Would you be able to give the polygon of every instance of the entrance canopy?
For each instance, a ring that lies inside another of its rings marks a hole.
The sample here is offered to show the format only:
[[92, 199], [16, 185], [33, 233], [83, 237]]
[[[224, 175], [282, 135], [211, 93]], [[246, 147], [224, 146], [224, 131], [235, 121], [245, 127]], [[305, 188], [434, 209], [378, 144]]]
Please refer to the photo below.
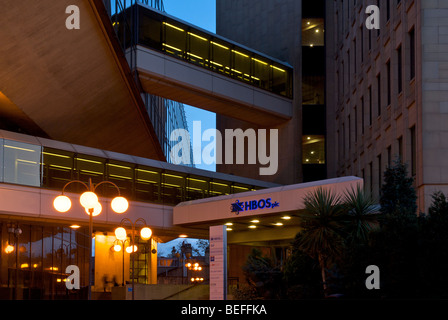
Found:
[[226, 224], [228, 228], [228, 243], [249, 243], [264, 241], [277, 241], [293, 239], [299, 230], [297, 213], [304, 208], [304, 198], [310, 192], [320, 187], [331, 190], [337, 194], [341, 195], [351, 188], [355, 188], [363, 183], [362, 179], [350, 176], [306, 183], [271, 188], [254, 191], [183, 202], [173, 208], [173, 225], [186, 226], [190, 228], [208, 229], [209, 226]]

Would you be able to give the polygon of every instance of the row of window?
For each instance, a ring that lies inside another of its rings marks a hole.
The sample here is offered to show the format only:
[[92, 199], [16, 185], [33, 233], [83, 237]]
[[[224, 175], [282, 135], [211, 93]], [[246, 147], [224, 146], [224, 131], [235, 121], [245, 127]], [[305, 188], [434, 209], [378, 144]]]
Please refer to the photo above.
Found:
[[[179, 202], [260, 189], [260, 187], [227, 181], [185, 174], [153, 167], [140, 165], [49, 148], [16, 141], [0, 139], [0, 182], [48, 188], [61, 190], [66, 183], [73, 180], [79, 180], [87, 182], [91, 179], [94, 184], [107, 180], [113, 182], [119, 187], [122, 194], [132, 200], [178, 205]], [[115, 196], [116, 190], [107, 183], [98, 187], [102, 196]], [[79, 192], [84, 191], [79, 184], [71, 184], [66, 191]]]
[[[210, 33], [200, 30], [141, 6], [137, 6], [139, 23], [138, 30], [137, 43], [162, 52], [183, 60], [263, 89], [292, 99], [292, 68], [230, 42], [217, 37]], [[122, 31], [127, 22], [115, 18], [119, 22], [115, 23], [118, 35], [125, 37], [126, 33]], [[130, 33], [126, 37], [130, 39]], [[120, 41], [127, 41], [125, 38]]]
[[[1, 245], [0, 260], [0, 299], [52, 299], [77, 297], [87, 299], [89, 253], [89, 240], [87, 228], [74, 229], [67, 227], [34, 225], [26, 223], [15, 224], [5, 220], [0, 220], [0, 241]], [[65, 280], [68, 275], [64, 272], [69, 265], [77, 265], [80, 270], [80, 285], [81, 289], [70, 292], [66, 290]]]
[[[401, 93], [403, 89], [403, 71], [406, 71], [406, 77], [410, 80], [414, 79], [416, 70], [416, 56], [415, 29], [411, 28], [407, 34], [405, 44], [409, 50], [403, 50], [403, 46], [401, 42], [395, 49], [394, 64], [397, 68], [392, 71], [391, 62], [391, 57], [385, 64], [385, 76], [382, 81], [381, 70], [376, 76], [376, 82], [378, 97], [378, 105], [381, 106], [378, 110], [379, 115], [381, 112], [381, 107], [385, 101], [388, 106], [391, 102], [392, 88], [392, 78], [395, 74], [397, 88], [397, 92]], [[364, 49], [365, 35], [366, 31], [369, 37], [368, 46], [369, 52], [372, 48], [372, 33], [378, 32], [375, 30], [367, 30], [363, 23], [359, 29], [341, 60], [340, 68], [336, 72], [337, 76], [336, 80], [340, 84], [337, 91], [340, 98], [344, 97], [346, 93], [350, 92], [351, 85], [354, 84], [353, 80], [359, 69], [360, 64], [364, 62], [366, 52]], [[387, 92], [385, 100], [381, 101], [381, 89], [383, 85]], [[404, 64], [409, 65], [408, 69], [403, 68]], [[406, 51], [406, 57], [403, 56]]]
[[326, 164], [326, 95], [325, 90], [326, 74], [325, 21], [325, 1], [302, 1], [302, 30], [301, 34], [302, 42], [302, 163], [302, 177], [304, 182], [327, 179]]
[[[366, 0], [340, 0], [337, 5], [338, 9], [336, 12], [336, 19], [337, 41], [341, 41], [349, 30], [355, 17], [356, 12], [359, 12], [364, 15], [367, 6], [372, 5], [376, 5], [380, 10], [380, 29], [374, 31], [380, 36], [381, 28], [384, 27], [390, 20], [392, 14], [398, 12], [399, 5], [401, 5], [401, 0], [374, 0], [370, 1]], [[369, 35], [369, 49], [371, 45], [371, 39]]]
[[394, 146], [390, 145], [383, 152], [378, 154], [374, 160], [369, 162], [366, 167], [362, 168], [359, 173], [361, 178], [365, 181], [364, 185], [377, 199], [381, 193], [381, 189], [383, 182], [383, 175], [386, 168], [392, 166], [395, 161], [399, 161], [408, 163], [411, 176], [415, 178], [417, 169], [417, 148], [416, 131], [415, 125], [408, 129], [406, 139], [409, 139], [409, 149], [405, 150], [404, 145], [403, 136], [400, 136], [395, 142]]
[[[374, 116], [380, 117], [384, 107], [389, 106], [393, 103], [392, 96], [396, 93], [397, 97], [403, 92], [404, 86], [403, 79], [406, 74], [410, 83], [414, 80], [416, 60], [415, 55], [415, 32], [413, 27], [407, 34], [407, 41], [404, 43], [409, 47], [407, 57], [404, 57], [402, 42], [397, 46], [380, 70], [373, 81], [371, 81], [365, 91], [360, 90], [361, 96], [358, 101], [349, 111], [345, 117], [341, 121], [339, 142], [340, 140], [340, 157], [352, 149], [352, 142], [356, 143], [360, 135], [364, 135], [365, 129], [372, 125]], [[342, 61], [341, 69], [341, 73], [337, 72], [337, 77], [341, 77], [344, 84], [344, 61]], [[344, 85], [339, 88], [339, 96], [342, 100], [343, 89]], [[408, 67], [404, 68], [406, 62]], [[348, 58], [350, 57], [348, 50]]]

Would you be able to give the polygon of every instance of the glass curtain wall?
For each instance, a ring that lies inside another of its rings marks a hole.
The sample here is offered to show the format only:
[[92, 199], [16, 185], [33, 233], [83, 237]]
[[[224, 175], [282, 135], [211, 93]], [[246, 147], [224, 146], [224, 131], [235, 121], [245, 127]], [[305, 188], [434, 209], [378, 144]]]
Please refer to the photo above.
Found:
[[213, 34], [183, 23], [138, 5], [139, 16], [138, 37], [137, 44], [145, 46], [208, 69], [282, 96], [292, 98], [292, 69], [288, 65], [277, 62], [265, 56], [252, 51], [244, 47], [218, 37]]
[[[114, 182], [120, 189], [121, 194], [131, 200], [174, 205], [178, 204], [179, 202], [261, 189], [257, 186], [205, 177], [154, 167], [77, 153], [4, 139], [0, 139], [0, 167], [0, 183], [8, 183], [27, 186], [42, 187], [49, 189], [61, 190], [66, 183], [73, 180], [80, 180], [87, 183], [91, 178], [94, 184], [106, 180]], [[98, 189], [101, 196], [112, 197], [116, 195], [115, 187], [103, 183]], [[80, 184], [71, 184], [66, 191], [81, 193], [85, 191]]]
[[[89, 247], [88, 249], [88, 228], [73, 229], [68, 226], [42, 225], [33, 224], [23, 221], [0, 219], [0, 241], [1, 245], [0, 260], [0, 299], [87, 299]], [[68, 275], [65, 271], [68, 265], [75, 265], [79, 267], [80, 273], [80, 290], [67, 290], [64, 281]]]

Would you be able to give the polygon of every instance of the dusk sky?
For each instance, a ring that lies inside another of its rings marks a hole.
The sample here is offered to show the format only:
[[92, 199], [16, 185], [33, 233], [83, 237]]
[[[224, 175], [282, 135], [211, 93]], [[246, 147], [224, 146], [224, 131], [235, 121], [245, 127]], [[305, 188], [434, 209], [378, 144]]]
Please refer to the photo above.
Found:
[[[166, 13], [173, 16], [204, 29], [212, 32], [216, 32], [216, 5], [215, 0], [163, 0], [164, 6]], [[189, 133], [193, 132], [192, 127], [192, 121], [202, 121], [202, 131], [207, 129], [216, 127], [216, 119], [215, 114], [204, 110], [185, 105], [186, 114], [189, 127]], [[215, 171], [215, 164], [210, 165], [200, 164], [196, 164], [197, 168]], [[207, 145], [209, 143], [204, 141], [203, 145]], [[190, 140], [194, 140], [192, 136]]]

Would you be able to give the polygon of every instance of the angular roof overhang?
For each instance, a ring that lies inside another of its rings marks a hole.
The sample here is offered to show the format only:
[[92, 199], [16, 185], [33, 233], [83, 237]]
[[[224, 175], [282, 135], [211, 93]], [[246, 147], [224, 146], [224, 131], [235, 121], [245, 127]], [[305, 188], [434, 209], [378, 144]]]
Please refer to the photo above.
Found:
[[66, 0], [17, 1], [9, 0], [2, 4], [2, 19], [0, 19], [0, 37], [2, 44], [0, 48], [0, 114], [2, 121], [21, 128], [25, 132], [53, 139], [159, 160], [166, 160], [147, 113], [137, 85], [117, 39], [102, 1], [98, 0], [84, 0], [75, 2], [80, 10], [80, 29], [67, 30], [65, 22], [69, 14], [65, 14], [66, 8], [74, 2]]

